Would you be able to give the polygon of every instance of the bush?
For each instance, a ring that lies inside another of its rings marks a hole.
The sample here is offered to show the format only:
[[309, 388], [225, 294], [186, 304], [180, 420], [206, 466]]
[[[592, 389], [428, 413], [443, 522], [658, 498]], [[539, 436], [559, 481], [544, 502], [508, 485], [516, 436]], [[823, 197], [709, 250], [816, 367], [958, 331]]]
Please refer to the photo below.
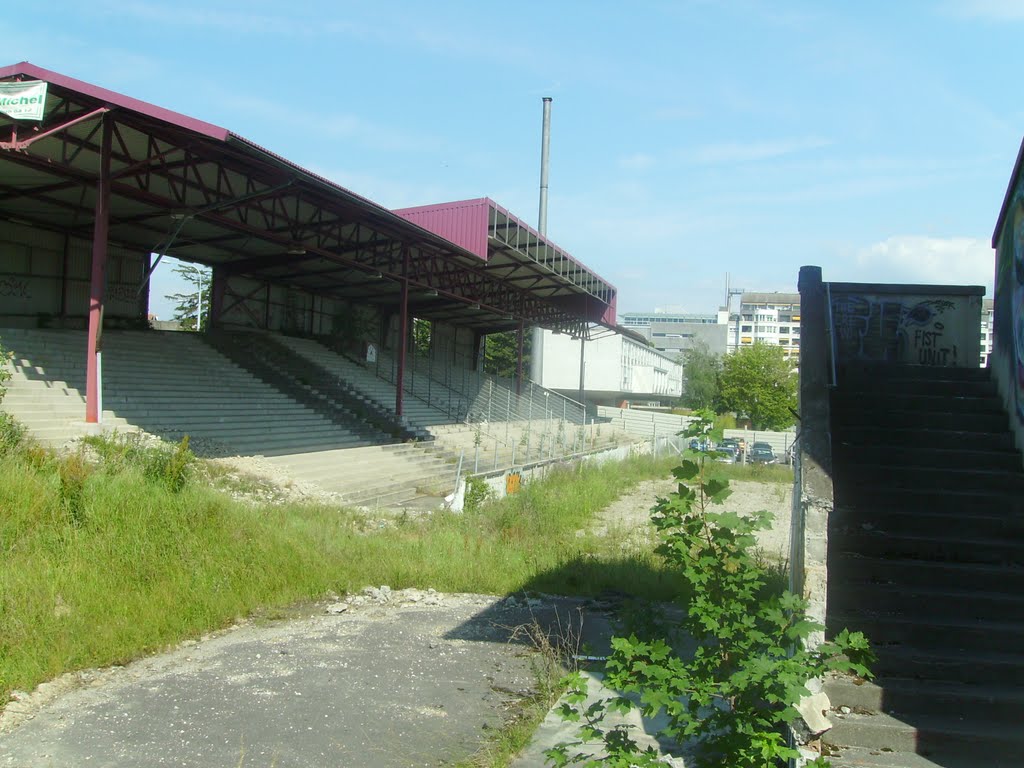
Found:
[[91, 436], [84, 438], [84, 442], [96, 451], [106, 472], [116, 474], [137, 468], [146, 479], [163, 483], [172, 493], [180, 492], [193, 476], [196, 463], [196, 458], [189, 448], [189, 439], [187, 435], [177, 444], [172, 446], [163, 443], [147, 445], [141, 435], [115, 435], [109, 436]]

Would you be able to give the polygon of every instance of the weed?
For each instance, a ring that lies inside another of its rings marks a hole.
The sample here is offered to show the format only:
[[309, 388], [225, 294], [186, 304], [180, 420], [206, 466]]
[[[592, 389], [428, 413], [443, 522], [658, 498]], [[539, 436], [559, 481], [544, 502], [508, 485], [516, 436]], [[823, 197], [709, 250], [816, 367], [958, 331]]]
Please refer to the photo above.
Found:
[[469, 512], [476, 512], [485, 504], [493, 499], [494, 492], [482, 477], [474, 476], [468, 476], [466, 480], [465, 503], [465, 510]]
[[85, 489], [86, 482], [91, 472], [80, 452], [70, 454], [57, 461], [58, 489], [58, 496], [60, 504], [70, 524], [74, 527], [79, 527], [84, 523], [86, 514], [84, 505]]
[[[768, 525], [767, 512], [752, 518], [712, 509], [729, 497], [728, 481], [708, 476], [706, 454], [698, 462], [684, 461], [673, 473], [680, 482], [678, 492], [656, 503], [651, 518], [662, 539], [658, 551], [693, 588], [683, 627], [696, 644], [694, 653], [683, 658], [663, 639], [646, 639], [634, 635], [612, 638], [613, 652], [606, 664], [607, 683], [624, 694], [587, 705], [587, 680], [578, 674], [564, 679], [568, 690], [562, 712], [564, 719], [580, 723], [580, 742], [563, 743], [545, 753], [557, 767], [587, 761], [587, 765], [654, 766], [661, 763], [653, 747], [641, 751], [625, 726], [607, 726], [605, 714], [641, 707], [646, 717], [664, 713], [669, 723], [661, 734], [679, 743], [694, 742], [700, 765], [709, 768], [768, 768], [801, 756], [786, 743], [785, 726], [798, 716], [795, 706], [806, 692], [806, 681], [830, 671], [848, 671], [866, 678], [873, 655], [863, 635], [845, 631], [814, 649], [807, 648], [806, 639], [823, 628], [805, 618], [806, 603], [779, 585], [781, 571], [768, 569], [757, 556], [755, 531]], [[600, 744], [607, 756], [597, 759], [572, 750], [589, 741]], [[691, 428], [700, 435], [705, 425], [700, 418]], [[820, 768], [828, 764], [823, 758], [814, 763]]]
[[0, 455], [8, 454], [14, 451], [25, 441], [26, 428], [5, 412], [0, 412]]

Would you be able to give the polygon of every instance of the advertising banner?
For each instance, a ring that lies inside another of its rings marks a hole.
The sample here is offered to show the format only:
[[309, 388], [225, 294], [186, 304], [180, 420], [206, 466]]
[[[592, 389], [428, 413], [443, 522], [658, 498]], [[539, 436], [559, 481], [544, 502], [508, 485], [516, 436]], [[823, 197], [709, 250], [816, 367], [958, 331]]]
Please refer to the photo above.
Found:
[[44, 81], [27, 81], [15, 82], [0, 82], [0, 112], [16, 119], [33, 120], [43, 120], [48, 84]]

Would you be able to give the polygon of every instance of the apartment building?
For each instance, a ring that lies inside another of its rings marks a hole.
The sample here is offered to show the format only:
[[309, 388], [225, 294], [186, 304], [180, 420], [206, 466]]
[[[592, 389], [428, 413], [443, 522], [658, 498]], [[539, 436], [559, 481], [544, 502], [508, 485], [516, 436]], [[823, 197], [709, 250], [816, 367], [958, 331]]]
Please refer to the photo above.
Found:
[[739, 311], [730, 316], [727, 349], [728, 354], [759, 342], [782, 347], [788, 359], [798, 360], [800, 348], [800, 297], [798, 293], [771, 292], [767, 293], [750, 292], [741, 294]]

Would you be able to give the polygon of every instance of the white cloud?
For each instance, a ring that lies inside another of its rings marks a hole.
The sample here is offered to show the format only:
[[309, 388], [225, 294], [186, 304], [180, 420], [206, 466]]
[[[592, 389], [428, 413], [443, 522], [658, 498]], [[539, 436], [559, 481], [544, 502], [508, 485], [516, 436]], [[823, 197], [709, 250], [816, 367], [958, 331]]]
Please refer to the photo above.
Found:
[[860, 249], [853, 254], [853, 258], [844, 266], [826, 267], [825, 279], [841, 281], [878, 282], [955, 285], [981, 285], [986, 287], [987, 295], [992, 296], [994, 269], [994, 252], [987, 240], [967, 237], [941, 238], [922, 236], [895, 236]]
[[1024, 20], [1024, 4], [1017, 0], [951, 0], [947, 4], [947, 9], [955, 15], [998, 21]]
[[639, 171], [646, 170], [654, 166], [656, 161], [653, 155], [645, 153], [634, 153], [620, 158], [617, 165], [624, 170]]
[[687, 161], [700, 164], [717, 165], [736, 164], [769, 159], [805, 152], [829, 146], [832, 142], [820, 137], [805, 137], [803, 138], [768, 141], [732, 142], [709, 144], [683, 153], [682, 158]]

